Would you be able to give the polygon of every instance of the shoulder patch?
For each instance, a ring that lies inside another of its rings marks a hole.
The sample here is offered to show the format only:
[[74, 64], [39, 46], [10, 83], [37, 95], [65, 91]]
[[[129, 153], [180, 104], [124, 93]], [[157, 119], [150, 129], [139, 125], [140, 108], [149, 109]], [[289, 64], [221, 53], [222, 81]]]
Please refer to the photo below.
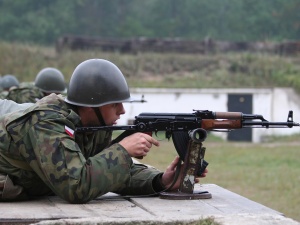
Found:
[[65, 125], [65, 131], [69, 136], [73, 138], [74, 136], [74, 130]]

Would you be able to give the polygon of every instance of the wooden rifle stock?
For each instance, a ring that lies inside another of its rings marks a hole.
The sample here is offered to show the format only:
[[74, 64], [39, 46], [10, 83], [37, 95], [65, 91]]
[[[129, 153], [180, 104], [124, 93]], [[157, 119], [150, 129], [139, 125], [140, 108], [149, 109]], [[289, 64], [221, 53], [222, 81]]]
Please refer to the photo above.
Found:
[[201, 128], [205, 129], [206, 130], [222, 129], [226, 129], [228, 130], [233, 129], [237, 129], [242, 128], [242, 120], [225, 120], [207, 119], [203, 119], [201, 123]]
[[233, 119], [239, 120], [243, 118], [243, 114], [240, 112], [215, 112], [215, 119], [226, 119], [235, 120]]

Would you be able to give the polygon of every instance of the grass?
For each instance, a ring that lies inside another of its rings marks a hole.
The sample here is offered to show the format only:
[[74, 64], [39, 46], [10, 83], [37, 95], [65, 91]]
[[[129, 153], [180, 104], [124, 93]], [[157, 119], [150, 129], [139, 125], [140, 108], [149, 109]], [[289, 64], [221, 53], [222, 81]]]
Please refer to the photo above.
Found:
[[29, 82], [34, 81], [36, 75], [43, 67], [55, 67], [62, 71], [68, 82], [76, 66], [83, 61], [92, 58], [101, 58], [109, 60], [115, 63], [121, 70], [125, 76], [130, 87], [195, 88], [241, 88], [245, 87], [249, 88], [254, 87], [259, 88], [282, 87], [293, 87], [296, 91], [300, 92], [300, 58], [258, 53], [243, 53], [209, 54], [205, 55], [199, 54], [182, 54], [178, 53], [168, 54], [149, 53], [127, 54], [121, 54], [117, 52], [103, 52], [99, 50], [89, 51], [70, 51], [66, 50], [61, 53], [57, 53], [54, 47], [36, 46], [17, 43], [12, 43], [0, 42], [0, 75], [9, 74], [14, 74], [22, 82]]
[[[201, 179], [201, 183], [212, 183], [227, 189], [280, 212], [287, 216], [300, 222], [300, 216], [299, 211], [300, 201], [298, 187], [300, 180], [300, 157], [299, 144], [297, 135], [276, 141], [273, 140], [267, 143], [258, 144], [239, 142], [230, 142], [217, 140], [214, 136], [209, 136], [203, 144], [206, 148], [206, 153], [205, 158], [209, 163], [208, 169], [209, 171], [207, 178]], [[162, 140], [159, 148], [153, 147], [148, 155], [141, 162], [151, 165], [163, 171], [175, 157], [177, 154], [171, 141]]]

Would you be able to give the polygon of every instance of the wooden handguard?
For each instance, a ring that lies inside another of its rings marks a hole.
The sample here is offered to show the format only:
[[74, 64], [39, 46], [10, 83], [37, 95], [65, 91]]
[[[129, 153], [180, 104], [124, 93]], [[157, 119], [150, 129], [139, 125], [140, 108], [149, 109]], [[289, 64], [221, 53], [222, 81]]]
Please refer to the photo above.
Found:
[[225, 120], [207, 119], [203, 119], [201, 122], [201, 128], [205, 129], [206, 130], [223, 129], [237, 129], [242, 128], [242, 120]]
[[237, 119], [242, 119], [242, 115], [244, 115], [240, 112], [215, 112], [215, 115], [216, 119], [231, 119], [231, 120], [235, 119], [239, 120]]

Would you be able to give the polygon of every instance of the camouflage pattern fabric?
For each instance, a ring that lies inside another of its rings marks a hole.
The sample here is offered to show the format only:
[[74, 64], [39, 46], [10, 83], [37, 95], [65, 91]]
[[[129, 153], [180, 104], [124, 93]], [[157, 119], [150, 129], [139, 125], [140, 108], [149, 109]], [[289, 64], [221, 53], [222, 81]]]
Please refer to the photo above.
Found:
[[[133, 163], [131, 158], [125, 149], [117, 143], [107, 147], [111, 139], [111, 132], [104, 131], [85, 133], [72, 133], [75, 127], [82, 126], [78, 114], [59, 96], [55, 94], [50, 94], [23, 111], [17, 111], [0, 117], [0, 174], [9, 176], [14, 185], [23, 187], [22, 200], [25, 193], [29, 199], [32, 196], [44, 196], [54, 193], [70, 203], [85, 203], [108, 192], [113, 192], [121, 194], [154, 194], [153, 180], [163, 173], [155, 169]], [[1, 201], [5, 201], [2, 196]]]
[[18, 185], [14, 185], [8, 175], [4, 175], [0, 174], [0, 199], [4, 201], [14, 201], [18, 200], [18, 201], [27, 199], [27, 197], [24, 191], [23, 192], [23, 187], [22, 187]]
[[6, 99], [8, 94], [9, 94], [9, 91], [13, 90], [13, 89], [26, 87], [30, 88], [28, 87], [33, 87], [33, 85], [31, 84], [25, 83], [21, 83], [20, 82], [19, 87], [14, 86], [12, 87], [8, 90], [2, 90], [2, 88], [1, 86], [0, 99]]
[[34, 103], [45, 96], [45, 95], [39, 88], [32, 86], [28, 86], [24, 87], [21, 87], [10, 90], [6, 97], [6, 99], [11, 100], [17, 103]]

